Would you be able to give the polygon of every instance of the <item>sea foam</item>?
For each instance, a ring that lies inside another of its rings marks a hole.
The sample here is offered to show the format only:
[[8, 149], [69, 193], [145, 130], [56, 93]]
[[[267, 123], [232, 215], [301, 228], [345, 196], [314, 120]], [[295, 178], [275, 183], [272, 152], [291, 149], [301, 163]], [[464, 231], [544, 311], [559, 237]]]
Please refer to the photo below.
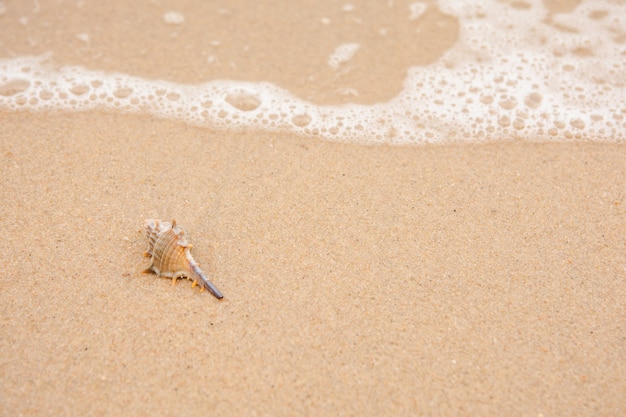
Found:
[[[458, 42], [434, 64], [409, 68], [402, 92], [388, 102], [370, 105], [350, 104], [338, 106], [317, 105], [303, 100], [271, 83], [217, 80], [197, 85], [187, 85], [169, 81], [147, 79], [127, 74], [105, 72], [76, 66], [57, 66], [52, 54], [0, 59], [0, 110], [53, 110], [76, 111], [99, 109], [148, 114], [201, 126], [229, 129], [254, 128], [275, 131], [285, 131], [339, 141], [398, 144], [521, 139], [537, 141], [579, 140], [621, 142], [626, 141], [626, 6], [617, 2], [595, 0], [584, 2], [570, 13], [550, 13], [539, 0], [518, 2], [439, 0], [441, 11], [458, 18], [460, 30]], [[359, 44], [339, 44], [327, 63], [334, 69], [351, 59]], [[407, 11], [407, 19], [420, 19], [427, 5], [417, 1]], [[185, 24], [182, 15], [172, 12], [163, 17], [172, 24]]]

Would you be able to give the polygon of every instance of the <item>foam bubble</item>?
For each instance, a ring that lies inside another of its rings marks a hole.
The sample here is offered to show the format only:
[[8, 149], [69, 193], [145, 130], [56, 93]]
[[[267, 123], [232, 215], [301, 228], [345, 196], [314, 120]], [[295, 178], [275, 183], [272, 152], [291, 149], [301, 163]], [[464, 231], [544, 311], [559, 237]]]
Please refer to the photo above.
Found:
[[17, 95], [26, 91], [30, 86], [31, 82], [26, 79], [20, 78], [13, 78], [5, 81], [0, 84], [0, 96], [9, 97]]
[[89, 43], [90, 39], [90, 35], [88, 33], [84, 32], [76, 35], [76, 38], [80, 40], [85, 43]]
[[163, 19], [165, 23], [175, 25], [180, 24], [184, 22], [185, 18], [181, 13], [180, 13], [172, 11], [168, 12], [163, 15]]
[[354, 10], [355, 8], [355, 6], [354, 5], [350, 3], [347, 3], [342, 6], [342, 11], [346, 12], [350, 12]]
[[360, 47], [360, 44], [356, 43], [346, 43], [338, 46], [335, 50], [330, 56], [328, 60], [328, 64], [333, 70], [337, 70], [340, 65], [351, 60], [354, 55]]
[[410, 13], [409, 16], [409, 20], [416, 20], [420, 18], [426, 10], [428, 6], [424, 3], [420, 2], [416, 2], [409, 4], [409, 9]]
[[[367, 143], [410, 143], [494, 140], [517, 138], [542, 141], [571, 140], [626, 141], [626, 65], [623, 42], [626, 4], [599, 0], [584, 2], [569, 13], [553, 14], [538, 0], [511, 3], [489, 0], [478, 2], [441, 0], [438, 7], [459, 20], [460, 34], [458, 42], [434, 64], [409, 68], [402, 92], [390, 102], [367, 105], [318, 106], [305, 101], [272, 84], [263, 82], [213, 81], [196, 86], [91, 70], [80, 67], [55, 67], [49, 56], [21, 57], [0, 60], [0, 108], [7, 110], [86, 110], [100, 108], [129, 112], [141, 112], [194, 124], [229, 129], [252, 127], [268, 130], [282, 130], [329, 139]], [[339, 46], [329, 58], [329, 65], [336, 70], [352, 59], [360, 44], [348, 43]], [[418, 2], [407, 12], [410, 18], [424, 12], [424, 3]]]
[[298, 127], [304, 127], [311, 123], [312, 119], [308, 114], [299, 114], [294, 116], [293, 115], [292, 122], [293, 124]]
[[231, 105], [237, 109], [243, 111], [249, 111], [256, 110], [260, 106], [262, 102], [255, 92], [251, 91], [241, 90], [235, 90], [227, 94], [224, 99], [227, 103]]

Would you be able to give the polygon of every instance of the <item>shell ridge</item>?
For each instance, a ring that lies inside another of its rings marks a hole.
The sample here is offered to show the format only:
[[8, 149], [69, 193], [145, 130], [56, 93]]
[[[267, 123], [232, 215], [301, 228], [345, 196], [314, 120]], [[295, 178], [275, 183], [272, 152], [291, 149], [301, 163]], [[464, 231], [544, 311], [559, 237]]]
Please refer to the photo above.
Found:
[[176, 236], [172, 234], [170, 229], [163, 237], [164, 241], [164, 245], [161, 256], [162, 262], [164, 263], [163, 267], [168, 271], [175, 273], [179, 273], [182, 269], [180, 263], [180, 255], [178, 252], [177, 241]]

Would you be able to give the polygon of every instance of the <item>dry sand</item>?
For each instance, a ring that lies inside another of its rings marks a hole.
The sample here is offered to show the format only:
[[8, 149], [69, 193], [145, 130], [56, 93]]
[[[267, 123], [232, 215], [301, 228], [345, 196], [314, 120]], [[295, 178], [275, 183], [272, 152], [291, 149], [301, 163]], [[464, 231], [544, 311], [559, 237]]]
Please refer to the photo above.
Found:
[[[0, 415], [392, 415], [626, 415], [626, 146], [594, 143], [539, 144], [527, 142], [411, 147], [367, 147], [271, 133], [215, 131], [139, 115], [100, 113], [0, 113], [0, 225], [6, 236], [0, 241]], [[171, 281], [140, 273], [146, 243], [141, 231], [145, 217], [174, 218], [190, 232], [195, 257], [225, 296], [221, 302], [184, 281], [173, 287]], [[158, 70], [178, 75], [178, 60], [165, 60]], [[139, 73], [150, 65], [140, 55], [135, 63]], [[269, 49], [270, 61], [279, 67], [281, 55]], [[337, 97], [316, 92], [308, 94], [330, 102]], [[339, 89], [341, 80], [328, 80]]]
[[[360, 147], [278, 135], [226, 134], [148, 118], [93, 113], [87, 114], [1, 114], [2, 175], [0, 224], [6, 236], [2, 241], [1, 339], [2, 414], [95, 415], [190, 415], [202, 413], [225, 415], [401, 415], [405, 414], [576, 415], [619, 415], [624, 409], [625, 220], [626, 148], [618, 145], [514, 143], [403, 148]], [[190, 231], [196, 257], [226, 296], [221, 302], [183, 282], [173, 288], [169, 280], [139, 273], [145, 242], [140, 232], [145, 216], [175, 217]]]

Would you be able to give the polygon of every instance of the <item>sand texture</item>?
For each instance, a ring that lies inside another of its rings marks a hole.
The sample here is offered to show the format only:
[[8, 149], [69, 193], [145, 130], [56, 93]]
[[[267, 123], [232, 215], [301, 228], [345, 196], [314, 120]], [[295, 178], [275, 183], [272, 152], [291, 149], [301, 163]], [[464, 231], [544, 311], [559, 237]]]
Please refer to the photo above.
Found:
[[[0, 405], [2, 415], [306, 415], [486, 415], [621, 415], [624, 411], [625, 218], [626, 148], [620, 145], [515, 143], [403, 148], [360, 147], [277, 135], [214, 132], [144, 117], [92, 113], [50, 115], [21, 113], [1, 115], [0, 150], [2, 164], [0, 224], [6, 235], [2, 242]], [[145, 217], [174, 217], [190, 231], [194, 255], [226, 297], [221, 302], [183, 282], [173, 287], [169, 280], [140, 273], [146, 242], [140, 231]]]

